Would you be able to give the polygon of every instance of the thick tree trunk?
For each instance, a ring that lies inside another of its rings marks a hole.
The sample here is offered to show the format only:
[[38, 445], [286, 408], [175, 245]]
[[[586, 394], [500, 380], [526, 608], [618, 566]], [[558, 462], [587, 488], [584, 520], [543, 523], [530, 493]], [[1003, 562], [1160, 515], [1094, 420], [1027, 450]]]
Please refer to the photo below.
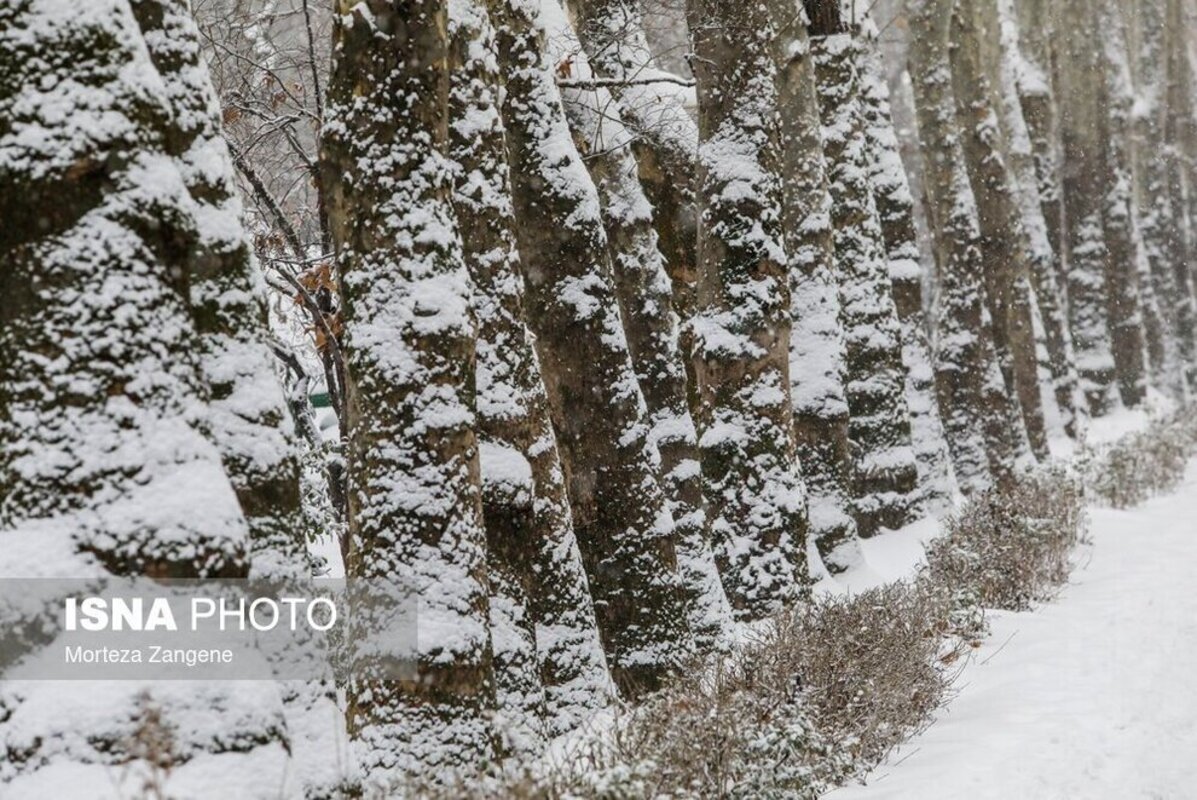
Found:
[[614, 677], [623, 689], [632, 692], [653, 688], [692, 649], [686, 598], [676, 570], [676, 529], [656, 473], [660, 457], [652, 442], [644, 400], [637, 383], [619, 313], [598, 195], [572, 142], [542, 38], [538, 1], [500, 0], [493, 8], [498, 35], [500, 65], [507, 88], [502, 110], [506, 133], [521, 264], [527, 287], [526, 311], [536, 342], [568, 484], [575, 528], [595, 603], [599, 629]]
[[999, 97], [984, 64], [985, 41], [996, 42], [1000, 31], [984, 27], [984, 9], [996, 0], [961, 0], [954, 9], [952, 62], [955, 98], [963, 136], [963, 148], [979, 215], [983, 271], [996, 348], [1002, 363], [1007, 386], [1019, 404], [1033, 453], [1041, 459], [1048, 457], [1047, 438], [1040, 394], [1031, 289], [1031, 244], [1022, 219], [1015, 179], [1007, 167], [1004, 138], [996, 112]]
[[1077, 437], [1090, 416], [1088, 396], [1084, 388], [1085, 378], [1081, 363], [1083, 357], [1073, 325], [1070, 279], [1067, 264], [1070, 254], [1070, 245], [1064, 219], [1063, 178], [1063, 157], [1059, 113], [1055, 91], [1055, 61], [1050, 36], [1054, 22], [1050, 0], [1016, 0], [1022, 58], [1018, 78], [1018, 92], [1030, 135], [1041, 202], [1049, 240], [1054, 250], [1054, 265], [1078, 377], [1077, 390], [1074, 394], [1076, 414], [1068, 433]]
[[1138, 58], [1136, 81], [1142, 105], [1134, 120], [1133, 158], [1135, 181], [1135, 199], [1152, 285], [1166, 328], [1164, 377], [1174, 392], [1182, 395], [1188, 378], [1186, 365], [1193, 359], [1192, 304], [1187, 282], [1178, 283], [1176, 265], [1184, 262], [1184, 209], [1178, 207], [1171, 192], [1172, 170], [1166, 136], [1168, 106], [1167, 29], [1168, 0], [1139, 0], [1133, 7]]
[[936, 385], [956, 474], [963, 490], [971, 494], [1013, 474], [1022, 420], [1002, 391], [987, 318], [979, 245], [980, 231], [957, 121], [949, 58], [952, 0], [908, 0], [907, 9], [912, 34], [909, 67], [914, 91], [924, 160], [929, 220], [935, 241], [940, 280], [940, 310], [936, 335]]
[[1190, 36], [1185, 35], [1191, 28], [1191, 21], [1197, 12], [1193, 7], [1192, 0], [1172, 0], [1169, 10], [1169, 30], [1172, 34], [1169, 49], [1169, 103], [1173, 110], [1173, 131], [1177, 164], [1182, 177], [1188, 245], [1188, 266], [1191, 281], [1197, 291], [1197, 199], [1197, 110], [1193, 94], [1197, 89], [1197, 58]]
[[[688, 407], [685, 361], [679, 348], [679, 324], [672, 303], [670, 282], [653, 224], [654, 213], [637, 176], [637, 164], [631, 146], [636, 134], [624, 127], [616, 104], [607, 89], [566, 89], [562, 94], [573, 137], [587, 155], [586, 164], [599, 194], [621, 316], [636, 375], [647, 405], [653, 440], [661, 455], [660, 475], [676, 526], [678, 566], [691, 606], [691, 626], [700, 654], [730, 646], [731, 610], [716, 567], [704, 501], [696, 429]], [[555, 3], [542, 6], [546, 13], [556, 12], [547, 26], [550, 40], [558, 54], [573, 54], [573, 74], [583, 80], [595, 78], [564, 13]]]
[[1135, 99], [1128, 65], [1125, 34], [1119, 13], [1112, 3], [1119, 0], [1093, 0], [1097, 26], [1094, 40], [1101, 43], [1099, 50], [1102, 84], [1099, 90], [1103, 143], [1099, 175], [1103, 184], [1105, 236], [1107, 247], [1106, 277], [1107, 295], [1106, 301], [1119, 393], [1125, 407], [1135, 407], [1144, 400], [1148, 383], [1145, 359], [1147, 334], [1154, 331], [1159, 335], [1158, 311], [1148, 301], [1155, 299], [1148, 284], [1146, 293], [1140, 292], [1139, 279], [1142, 250], [1132, 193], [1132, 177], [1129, 147], [1132, 109]]
[[[489, 56], [496, 44], [486, 5], [479, 0], [449, 0], [449, 31], [453, 72], [450, 80], [448, 153], [455, 174], [454, 204], [464, 245], [465, 262], [475, 286], [475, 311], [478, 323], [477, 403], [478, 429], [482, 446], [483, 508], [492, 591], [491, 608], [498, 706], [524, 710], [522, 727], [535, 729], [543, 712], [544, 733], [551, 738], [570, 731], [607, 704], [611, 689], [589, 588], [575, 536], [566, 486], [539, 364], [526, 322], [504, 135], [498, 108], [500, 85], [497, 63]], [[528, 661], [528, 643], [534, 646], [533, 660]], [[531, 677], [521, 667], [531, 666]]]
[[186, 0], [133, 0], [131, 5], [148, 45], [150, 56], [174, 102], [169, 146], [196, 207], [192, 213], [205, 221], [189, 263], [192, 313], [201, 343], [201, 363], [211, 392], [210, 413], [205, 425], [217, 445], [250, 527], [253, 544], [253, 574], [257, 577], [291, 576], [306, 569], [306, 545], [300, 503], [298, 458], [287, 403], [276, 377], [263, 298], [265, 287], [257, 271], [248, 237], [239, 224], [242, 213], [231, 158], [220, 132], [219, 103], [200, 53], [200, 37]]
[[[645, 36], [639, 0], [567, 0], [576, 18], [577, 33], [595, 74], [606, 79], [622, 79], [630, 82], [610, 87], [624, 125], [634, 134], [632, 148], [636, 157], [640, 179], [653, 208], [658, 241], [673, 288], [673, 305], [685, 325], [695, 312], [697, 285], [697, 213], [696, 192], [698, 127], [670, 83], [653, 84], [652, 79], [665, 76], [652, 65], [652, 55]], [[688, 334], [683, 327], [683, 342], [688, 344]]]
[[[898, 528], [920, 517], [918, 471], [911, 443], [910, 415], [906, 398], [900, 327], [891, 288], [884, 242], [869, 177], [869, 161], [857, 63], [860, 44], [842, 21], [832, 28], [811, 27], [811, 45], [820, 103], [824, 149], [828, 164], [831, 211], [847, 358], [846, 396], [850, 410], [849, 436], [853, 452], [853, 510], [861, 537], [875, 535], [882, 527]], [[811, 19], [828, 19], [824, 9], [819, 8]]]
[[1185, 139], [1193, 131], [1192, 106], [1188, 93], [1190, 87], [1187, 55], [1184, 40], [1183, 10], [1180, 0], [1166, 0], [1165, 43], [1167, 81], [1164, 123], [1164, 154], [1169, 204], [1173, 207], [1176, 225], [1173, 231], [1175, 247], [1171, 267], [1177, 291], [1174, 298], [1177, 327], [1178, 349], [1185, 367], [1189, 388], [1197, 386], [1197, 305], [1195, 301], [1192, 268], [1197, 261], [1197, 237], [1193, 228], [1195, 221], [1188, 203], [1193, 187], [1185, 168]]
[[852, 464], [848, 433], [849, 412], [844, 386], [846, 376], [844, 336], [840, 323], [840, 305], [826, 165], [824, 157], [815, 75], [805, 23], [798, 0], [770, 0], [769, 11], [777, 33], [772, 47], [778, 67], [777, 90], [780, 130], [784, 244], [787, 256], [791, 301], [790, 380], [796, 447], [808, 489], [809, 529], [825, 566], [835, 575], [861, 559], [855, 520], [851, 514]]
[[402, 683], [367, 674], [350, 684], [347, 711], [358, 763], [370, 782], [472, 764], [494, 752], [491, 723], [494, 695], [480, 473], [474, 426], [475, 323], [469, 307], [471, 288], [461, 250], [442, 153], [448, 140], [446, 0], [340, 0], [335, 22], [335, 52], [322, 145], [323, 172], [344, 303], [348, 438], [349, 532], [348, 577], [372, 582], [410, 580], [417, 597], [419, 618], [418, 681]]
[[[496, 62], [482, 54], [494, 50], [494, 34], [485, 7], [477, 0], [448, 0], [449, 79], [447, 156], [453, 173], [453, 205], [461, 238], [464, 261], [474, 287], [473, 310], [477, 320], [476, 407], [489, 599], [489, 625], [492, 644], [497, 728], [503, 732], [505, 749], [517, 755], [531, 755], [543, 748], [546, 730], [546, 693], [537, 664], [536, 621], [529, 607], [539, 587], [539, 571], [548, 565], [552, 583], [589, 606], [588, 592], [569, 587], [570, 577], [586, 586], [579, 564], [545, 564], [534, 555], [554, 548], [547, 542], [575, 545], [569, 513], [536, 516], [535, 497], [552, 491], [552, 475], [535, 475], [527, 451], [536, 442], [533, 421], [539, 366], [532, 354], [530, 336], [524, 324], [503, 133], [496, 104], [499, 81]], [[548, 440], [548, 451], [555, 453], [555, 440]], [[579, 568], [571, 575], [568, 566]]]
[[1108, 413], [1112, 404], [1111, 390], [1116, 374], [1107, 308], [1106, 265], [1108, 257], [1104, 229], [1106, 196], [1104, 180], [1099, 173], [1102, 148], [1101, 69], [1096, 22], [1088, 0], [1059, 0], [1057, 13], [1069, 21], [1070, 36], [1060, 37], [1055, 56], [1055, 95], [1059, 102], [1062, 149], [1062, 185], [1065, 223], [1064, 242], [1067, 249], [1069, 310], [1078, 367], [1091, 412], [1097, 417]]
[[[986, 28], [1001, 30], [996, 48], [991, 44], [997, 64], [990, 69], [998, 78], [1001, 114], [1008, 163], [1017, 186], [1017, 199], [1025, 231], [1029, 239], [1032, 284], [1043, 332], [1042, 336], [1051, 377], [1051, 391], [1065, 435], [1075, 438], [1078, 434], [1078, 415], [1084, 416], [1084, 399], [1079, 393], [1079, 384], [1064, 294], [1060, 282], [1058, 235], [1059, 219], [1052, 227], [1044, 213], [1048, 207], [1058, 216], [1059, 205], [1055, 169], [1055, 143], [1051, 140], [1034, 143], [1026, 109], [1028, 95], [1032, 106], [1043, 99], [1032, 91], [1024, 96], [1023, 86], [1031, 87], [1032, 81], [1023, 79], [1035, 70], [1023, 54], [1012, 0], [1000, 0], [987, 8]], [[1057, 193], [1054, 206], [1044, 200], [1044, 191]], [[1049, 93], [1046, 98], [1049, 120], [1052, 100]], [[1036, 81], [1041, 90], [1050, 92], [1050, 87]], [[1051, 122], [1039, 124], [1050, 131]]]
[[713, 0], [692, 0], [687, 5], [698, 91], [700, 136], [699, 171], [698, 307], [694, 361], [700, 402], [698, 419], [705, 489], [717, 559], [732, 607], [743, 620], [763, 617], [802, 592], [806, 583], [805, 540], [807, 529], [805, 492], [795, 455], [789, 377], [790, 297], [781, 229], [782, 197], [777, 175], [780, 153], [774, 114], [776, 68], [769, 49], [773, 32], [764, 6], [734, 6]]
[[[198, 228], [193, 162], [178, 155], [192, 96], [174, 97], [180, 75], [159, 73], [128, 1], [100, 0], [80, 8], [41, 0], [22, 0], [0, 6], [0, 212], [1, 295], [0, 316], [0, 576], [4, 578], [138, 576], [156, 578], [245, 577], [256, 547], [238, 500], [265, 499], [267, 492], [236, 495], [208, 428], [227, 410], [209, 404], [208, 372], [232, 345], [209, 330], [197, 333], [190, 284], [195, 266], [222, 251], [208, 228]], [[160, 725], [187, 733], [165, 757], [204, 770], [211, 792], [265, 799], [296, 792], [278, 690], [265, 683], [5, 682], [0, 687], [0, 734], [6, 745], [0, 776], [5, 796], [39, 796], [67, 764], [78, 783], [135, 795], [163, 765], [149, 762], [135, 736], [152, 712]], [[172, 43], [192, 50], [199, 46], [190, 28], [171, 30]], [[187, 74], [192, 88], [209, 97], [206, 73], [199, 68]], [[210, 308], [209, 284], [195, 288], [198, 313]], [[36, 617], [14, 625], [9, 634], [41, 630]], [[212, 150], [214, 177], [226, 175], [230, 164]], [[269, 513], [265, 503], [251, 503], [263, 532]], [[279, 391], [262, 380], [267, 406]], [[236, 716], [211, 714], [212, 707], [240, 709]], [[248, 351], [258, 346], [253, 329], [245, 332]], [[219, 272], [229, 265], [219, 257], [211, 265]], [[157, 59], [166, 40], [153, 41]], [[243, 236], [234, 224], [229, 240]]]
[[[1132, 183], [1124, 194], [1129, 209], [1128, 214], [1131, 227], [1130, 235], [1133, 248], [1132, 261], [1139, 302], [1142, 341], [1144, 352], [1143, 397], [1148, 386], [1153, 385], [1177, 395], [1180, 390], [1175, 370], [1169, 369], [1174, 360], [1169, 355], [1168, 329], [1164, 317], [1163, 305], [1157, 295], [1151, 266], [1142, 232], [1141, 218]], [[1132, 166], [1130, 175], [1133, 181], [1134, 170]]]
[[[283, 587], [292, 581], [304, 581], [312, 574], [305, 541], [313, 522], [303, 514], [297, 448], [286, 399], [277, 380], [273, 355], [269, 350], [264, 290], [248, 236], [241, 226], [242, 210], [231, 157], [220, 131], [219, 102], [200, 52], [201, 38], [187, 0], [134, 0], [132, 5], [154, 63], [174, 104], [169, 145], [194, 203], [195, 228], [201, 233], [190, 261], [191, 310], [201, 344], [200, 361], [210, 392], [210, 412], [205, 426], [217, 445], [249, 526], [251, 542], [250, 577]], [[323, 730], [326, 736], [292, 736], [291, 747], [296, 778], [308, 796], [327, 796], [337, 791], [344, 776], [323, 763], [328, 745], [342, 732], [328, 722], [339, 717], [330, 674], [327, 681], [280, 681], [287, 725], [294, 731]]]
[[877, 207], [888, 261], [889, 280], [901, 327], [902, 359], [905, 369], [905, 392], [910, 411], [912, 442], [918, 466], [920, 491], [928, 510], [940, 512], [952, 507], [958, 491], [937, 400], [930, 347], [923, 310], [922, 287], [924, 273], [914, 213], [914, 201], [902, 162], [890, 106], [889, 91], [873, 22], [867, 18], [860, 66], [862, 99], [869, 154], [871, 187]]

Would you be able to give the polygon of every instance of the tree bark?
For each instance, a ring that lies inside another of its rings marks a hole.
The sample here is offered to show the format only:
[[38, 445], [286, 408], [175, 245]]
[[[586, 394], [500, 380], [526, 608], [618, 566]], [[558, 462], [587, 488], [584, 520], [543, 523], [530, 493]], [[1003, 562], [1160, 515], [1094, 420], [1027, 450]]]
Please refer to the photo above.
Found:
[[542, 38], [538, 5], [534, 0], [501, 0], [492, 9], [498, 32], [499, 60], [507, 91], [502, 107], [529, 324], [534, 333], [567, 480], [576, 533], [594, 600], [600, 633], [613, 675], [622, 689], [632, 693], [654, 688], [692, 649], [686, 598], [677, 572], [676, 529], [656, 473], [660, 458], [651, 440], [644, 400], [636, 380], [618, 308], [598, 195], [572, 142]]
[[890, 284], [901, 328], [902, 358], [905, 369], [905, 393], [910, 410], [912, 443], [919, 472], [920, 492], [928, 511], [943, 512], [952, 506], [958, 491], [936, 395], [931, 353], [923, 310], [922, 286], [924, 273], [914, 212], [914, 201], [902, 161], [890, 106], [889, 91], [872, 21], [866, 17], [860, 64], [862, 101], [865, 118], [865, 132], [870, 154], [870, 179], [886, 251]]
[[[131, 6], [126, 0], [105, 0], [75, 8], [42, 0], [22, 0], [0, 7], [0, 216], [0, 251], [5, 259], [0, 281], [0, 503], [0, 576], [7, 578], [144, 576], [148, 578], [243, 578], [249, 573], [255, 544], [208, 424], [216, 416], [206, 378], [215, 341], [197, 333], [192, 308], [192, 268], [213, 253], [207, 230], [198, 228], [187, 165], [174, 150], [189, 98], [174, 98], [153, 61]], [[294, 790], [283, 711], [275, 686], [251, 682], [197, 686], [191, 683], [6, 681], [0, 687], [0, 734], [5, 740], [4, 793], [37, 797], [66, 760], [81, 785], [107, 786], [122, 794], [138, 793], [156, 768], [129, 734], [145, 723], [150, 707], [160, 724], [188, 732], [180, 758], [204, 759], [213, 793], [265, 799]], [[6, 618], [9, 651], [17, 637], [42, 629], [43, 620]], [[239, 766], [250, 758], [260, 774], [248, 780]], [[212, 706], [254, 711], [212, 716]], [[210, 163], [216, 175], [228, 174], [228, 161]], [[181, 38], [178, 45], [197, 48], [195, 39]]]
[[1197, 76], [1193, 73], [1197, 67], [1191, 41], [1184, 33], [1191, 29], [1191, 21], [1195, 13], [1190, 0], [1174, 0], [1169, 9], [1169, 31], [1173, 33], [1169, 51], [1169, 104], [1174, 109], [1173, 118], [1176, 157], [1182, 178], [1188, 245], [1188, 265], [1191, 281], [1197, 291], [1197, 227], [1197, 164], [1197, 112], [1193, 94], [1197, 87]]
[[941, 288], [935, 359], [936, 386], [957, 478], [965, 493], [974, 493], [1013, 475], [1022, 421], [1003, 392], [987, 318], [979, 244], [980, 232], [956, 116], [956, 104], [951, 82], [949, 47], [953, 0], [907, 0], [907, 11], [912, 34], [909, 67], [914, 91], [926, 176], [929, 222], [934, 235]]
[[[698, 127], [675, 93], [668, 90], [668, 85], [652, 83], [657, 77], [673, 77], [656, 70], [644, 30], [639, 0], [569, 0], [568, 5], [574, 14], [577, 34], [596, 75], [618, 82], [610, 88], [624, 125], [633, 133], [632, 147], [636, 158], [640, 180], [654, 210], [653, 217], [660, 247], [672, 285], [674, 307], [685, 326], [695, 312], [697, 285], [697, 212], [696, 191], [698, 139]], [[682, 337], [684, 352], [689, 351], [689, 334], [683, 326]]]
[[[1064, 208], [1062, 192], [1062, 148], [1059, 113], [1054, 87], [1055, 62], [1050, 36], [1054, 22], [1050, 0], [1017, 0], [1017, 11], [1022, 57], [1018, 79], [1020, 101], [1030, 136], [1041, 203], [1049, 240], [1053, 248], [1057, 280], [1061, 295], [1068, 307], [1069, 278], [1066, 264], [1069, 246], [1064, 225]], [[1087, 400], [1083, 393], [1079, 396], [1078, 413], [1087, 418]], [[1078, 362], [1080, 357], [1074, 343], [1074, 357]], [[1071, 317], [1067, 321], [1071, 332]]]
[[869, 178], [869, 157], [857, 64], [860, 50], [859, 33], [849, 30], [845, 21], [832, 28], [815, 27], [818, 19], [829, 19], [821, 8], [812, 17], [811, 44], [820, 104], [824, 150], [827, 161], [842, 321], [846, 340], [847, 374], [846, 394], [850, 411], [849, 434], [853, 455], [853, 511], [861, 537], [871, 537], [884, 528], [897, 529], [921, 516], [917, 465], [911, 443], [910, 413], [905, 394], [905, 372], [902, 360], [901, 331], [892, 293], [882, 232]]
[[[580, 144], [599, 195], [621, 318], [639, 385], [646, 402], [651, 428], [650, 436], [661, 455], [660, 476], [676, 526], [678, 566], [691, 609], [690, 624], [699, 654], [730, 647], [731, 610], [718, 573], [704, 501], [696, 428], [688, 406], [685, 361], [680, 350], [678, 318], [673, 309], [671, 286], [653, 223], [654, 211], [638, 179], [637, 163], [631, 147], [636, 135], [624, 126], [616, 104], [606, 88], [563, 90], [564, 105], [575, 142]], [[594, 77], [563, 12], [548, 25], [549, 40], [566, 53], [574, 53], [573, 74], [583, 80]]]
[[1189, 387], [1197, 386], [1197, 306], [1192, 271], [1197, 259], [1197, 237], [1193, 228], [1194, 220], [1189, 203], [1193, 188], [1186, 166], [1185, 140], [1194, 130], [1190, 97], [1189, 62], [1184, 51], [1183, 12], [1180, 0], [1167, 0], [1165, 30], [1165, 44], [1167, 80], [1164, 123], [1164, 154], [1167, 176], [1167, 192], [1170, 205], [1175, 209], [1176, 226], [1173, 232], [1176, 250], [1171, 263], [1172, 272], [1177, 290], [1174, 298], [1177, 327], [1178, 349], [1185, 368]]
[[[154, 63], [173, 102], [168, 144], [194, 204], [192, 225], [201, 233], [189, 261], [191, 310], [200, 343], [200, 361], [211, 395], [205, 427], [218, 448], [250, 529], [250, 577], [281, 588], [305, 582], [312, 573], [306, 542], [315, 522], [302, 509], [298, 449], [286, 398], [277, 379], [264, 302], [264, 287], [247, 233], [241, 228], [242, 206], [238, 195], [232, 158], [222, 136], [218, 100], [200, 50], [201, 38], [187, 0], [134, 0], [132, 7]], [[278, 682], [288, 727], [297, 732], [325, 725], [339, 715], [330, 671], [325, 680], [290, 680]], [[327, 796], [337, 791], [344, 776], [323, 766], [325, 739], [294, 735], [290, 742], [295, 776], [308, 796]]]
[[[1060, 281], [1058, 184], [1056, 180], [1055, 143], [1051, 138], [1040, 141], [1033, 139], [1028, 107], [1045, 102], [1046, 107], [1035, 110], [1053, 120], [1051, 89], [1038, 78], [1033, 81], [1028, 77], [1039, 69], [1030, 64], [1023, 50], [1012, 0], [999, 0], [989, 11], [986, 26], [1000, 31], [997, 47], [993, 48], [997, 63], [990, 71], [998, 76], [1001, 116], [1009, 165], [1017, 187], [1017, 198], [1030, 248], [1031, 276], [1051, 378], [1051, 391], [1065, 435], [1076, 438], [1085, 412], [1067, 316], [1066, 300]], [[1051, 121], [1037, 123], [1052, 136]], [[1044, 192], [1055, 194], [1054, 204], [1045, 199]], [[1051, 223], [1045, 213], [1048, 208], [1056, 218]]]
[[1108, 257], [1104, 229], [1106, 188], [1099, 172], [1103, 145], [1100, 101], [1102, 77], [1099, 50], [1094, 44], [1100, 35], [1088, 0], [1058, 0], [1057, 13], [1070, 21], [1071, 35], [1059, 38], [1055, 56], [1054, 92], [1059, 102], [1062, 149], [1062, 185], [1065, 227], [1063, 233], [1067, 249], [1069, 312], [1082, 386], [1093, 416], [1108, 414], [1112, 401], [1110, 393], [1116, 374], [1106, 302], [1106, 264]]
[[322, 167], [344, 306], [348, 441], [348, 577], [377, 584], [399, 580], [395, 590], [415, 591], [419, 612], [418, 681], [399, 682], [366, 673], [350, 684], [347, 713], [357, 761], [368, 783], [469, 765], [495, 752], [489, 716], [495, 707], [478, 447], [474, 430], [474, 377], [475, 323], [469, 307], [471, 287], [463, 259], [443, 156], [448, 137], [446, 0], [339, 0], [334, 29], [334, 57], [322, 143]]
[[840, 323], [840, 307], [829, 193], [814, 68], [804, 14], [797, 0], [771, 0], [769, 11], [776, 30], [773, 51], [778, 68], [777, 91], [780, 126], [784, 245], [787, 256], [791, 297], [790, 382], [797, 453], [807, 483], [810, 531], [825, 566], [833, 575], [842, 572], [862, 559], [851, 503], [852, 456], [848, 438], [849, 412], [844, 386], [846, 376], [844, 335]]
[[512, 727], [522, 730], [530, 751], [542, 736], [555, 737], [575, 729], [584, 719], [607, 705], [611, 689], [589, 588], [576, 539], [565, 480], [532, 333], [527, 329], [504, 134], [499, 115], [500, 76], [494, 59], [495, 35], [485, 4], [479, 0], [449, 0], [450, 77], [448, 153], [454, 172], [454, 204], [462, 237], [465, 262], [475, 288], [475, 312], [478, 323], [477, 366], [477, 424], [482, 450], [483, 514], [486, 530], [498, 704]]
[[1031, 246], [1021, 215], [1015, 179], [1008, 169], [1005, 154], [1006, 145], [996, 112], [997, 94], [984, 65], [984, 41], [996, 42], [1000, 31], [984, 28], [983, 8], [995, 0], [961, 0], [954, 9], [952, 63], [957, 111], [964, 136], [963, 148], [978, 210], [981, 238], [982, 267], [997, 351], [1009, 391], [1018, 400], [1033, 454], [1041, 460], [1048, 456], [1046, 428], [1040, 398], [1031, 291]]
[[1169, 145], [1166, 136], [1168, 109], [1167, 21], [1168, 0], [1138, 0], [1132, 8], [1135, 27], [1137, 93], [1142, 97], [1143, 108], [1135, 115], [1132, 140], [1135, 183], [1135, 201], [1153, 290], [1158, 302], [1166, 331], [1164, 354], [1165, 379], [1175, 394], [1183, 394], [1188, 378], [1186, 365], [1193, 359], [1191, 298], [1187, 281], [1178, 283], [1176, 265], [1184, 262], [1184, 212], [1172, 195]]
[[699, 399], [697, 420], [704, 481], [714, 545], [723, 581], [737, 617], [755, 620], [775, 611], [802, 591], [808, 577], [805, 560], [806, 500], [794, 448], [789, 368], [790, 300], [781, 227], [782, 197], [777, 175], [780, 153], [775, 117], [776, 68], [769, 49], [773, 33], [764, 5], [735, 6], [714, 0], [689, 0], [686, 7], [693, 49], [699, 108], [699, 154], [698, 313], [695, 319], [694, 368]]
[[306, 566], [306, 533], [301, 511], [297, 449], [286, 401], [274, 371], [274, 358], [269, 349], [263, 286], [248, 237], [241, 227], [242, 206], [236, 188], [231, 156], [221, 136], [218, 101], [200, 52], [200, 36], [185, 0], [133, 0], [131, 5], [149, 49], [150, 56], [173, 100], [168, 146], [195, 206], [196, 228], [202, 232], [188, 263], [192, 314], [201, 344], [200, 359], [211, 394], [210, 411], [205, 426], [218, 447], [251, 531], [253, 550], [253, 573], [256, 577], [291, 576]]
[[1156, 330], [1157, 342], [1153, 349], [1160, 349], [1158, 313], [1149, 302], [1155, 298], [1147, 284], [1141, 292], [1139, 278], [1142, 248], [1132, 195], [1132, 176], [1129, 147], [1131, 118], [1134, 95], [1129, 69], [1125, 35], [1118, 10], [1107, 0], [1094, 0], [1102, 75], [1103, 83], [1099, 90], [1103, 143], [1099, 175], [1104, 187], [1104, 218], [1107, 249], [1106, 276], [1107, 295], [1106, 300], [1117, 381], [1122, 402], [1125, 407], [1135, 407], [1145, 400], [1149, 371], [1145, 361], [1147, 333]]

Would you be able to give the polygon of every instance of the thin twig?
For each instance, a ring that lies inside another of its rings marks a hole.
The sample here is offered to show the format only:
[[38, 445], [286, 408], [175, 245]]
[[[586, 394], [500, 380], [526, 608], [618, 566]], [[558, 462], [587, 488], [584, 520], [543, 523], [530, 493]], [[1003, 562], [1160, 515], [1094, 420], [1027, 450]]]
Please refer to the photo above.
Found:
[[690, 88], [696, 86], [695, 81], [672, 75], [661, 75], [656, 77], [642, 78], [605, 78], [599, 77], [587, 79], [562, 79], [557, 81], [559, 87], [566, 88], [589, 89], [636, 86], [638, 85], [671, 84]]
[[1009, 643], [1015, 636], [1018, 631], [1016, 630], [1008, 637], [998, 649], [979, 663], [982, 666], [988, 663], [993, 658], [997, 656]]
[[273, 196], [261, 178], [249, 164], [239, 149], [232, 141], [228, 140], [228, 146], [236, 167], [251, 185], [255, 195], [267, 208], [275, 218], [289, 245], [298, 258], [304, 258], [304, 249], [298, 234]]

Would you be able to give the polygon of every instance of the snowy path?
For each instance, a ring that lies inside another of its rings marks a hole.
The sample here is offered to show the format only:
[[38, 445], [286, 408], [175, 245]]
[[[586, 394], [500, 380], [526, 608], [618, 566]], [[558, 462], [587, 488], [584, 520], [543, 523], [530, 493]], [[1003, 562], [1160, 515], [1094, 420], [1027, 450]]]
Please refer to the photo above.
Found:
[[991, 615], [992, 635], [956, 683], [957, 696], [939, 713], [934, 724], [871, 774], [868, 786], [850, 786], [825, 795], [826, 800], [936, 799], [995, 800], [1189, 800], [1197, 797], [1197, 462], [1192, 462], [1185, 484], [1174, 493], [1130, 511], [1091, 510], [1093, 546], [1081, 554], [1082, 564], [1060, 598], [1032, 613]]

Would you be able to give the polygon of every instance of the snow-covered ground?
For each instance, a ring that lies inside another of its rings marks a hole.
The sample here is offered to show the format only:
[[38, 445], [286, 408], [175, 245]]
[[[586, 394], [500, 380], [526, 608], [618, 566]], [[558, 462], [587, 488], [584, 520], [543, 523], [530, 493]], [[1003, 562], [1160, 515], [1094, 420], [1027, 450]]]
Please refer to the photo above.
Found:
[[[1197, 797], [1197, 582], [1197, 463], [1192, 462], [1183, 487], [1131, 511], [1092, 509], [1092, 545], [1078, 552], [1079, 565], [1060, 597], [1030, 613], [992, 613], [991, 636], [959, 676], [955, 696], [926, 731], [913, 739], [868, 777], [868, 784], [847, 787], [826, 795], [827, 800], [937, 799], [965, 800], [1124, 800], [1128, 798], [1183, 800]], [[894, 552], [865, 553], [872, 564], [907, 561], [918, 546], [919, 530], [894, 533], [881, 545]]]

